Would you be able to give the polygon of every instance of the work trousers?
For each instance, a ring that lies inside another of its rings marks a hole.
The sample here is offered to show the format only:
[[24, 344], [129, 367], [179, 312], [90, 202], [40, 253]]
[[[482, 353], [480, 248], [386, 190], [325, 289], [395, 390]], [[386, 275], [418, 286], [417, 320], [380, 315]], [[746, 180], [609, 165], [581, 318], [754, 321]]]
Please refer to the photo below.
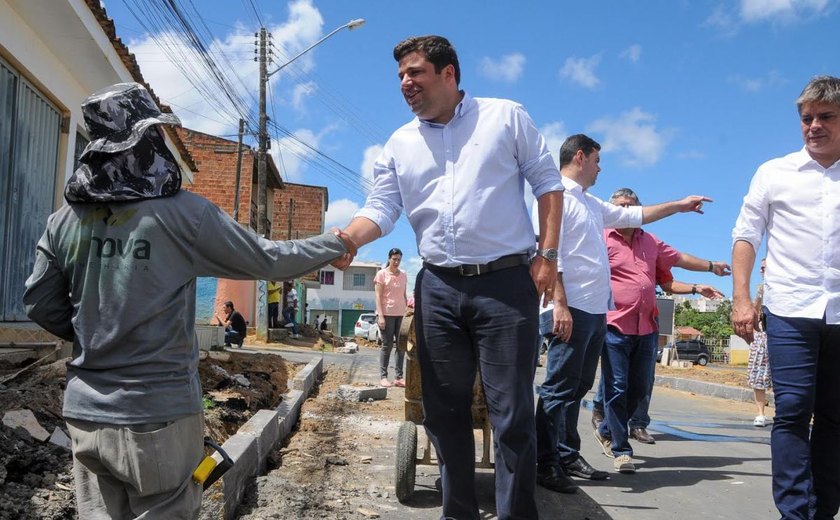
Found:
[[424, 425], [437, 453], [442, 485], [443, 504], [442, 517], [460, 520], [479, 520], [479, 515], [475, 489], [475, 458], [474, 427], [471, 409], [476, 370], [480, 370], [495, 450], [495, 479], [496, 513], [499, 520], [529, 520], [538, 518], [535, 499], [536, 475], [536, 441], [534, 427], [534, 382], [538, 325], [538, 296], [527, 264], [476, 276], [463, 277], [456, 274], [436, 272], [425, 267], [419, 272], [416, 282], [415, 328], [422, 383]]
[[203, 438], [204, 422], [202, 414], [195, 414], [167, 423], [121, 425], [66, 419], [72, 443], [74, 475], [78, 518], [88, 520], [126, 520], [138, 518], [153, 520], [159, 519], [188, 520], [198, 518], [203, 489], [192, 480], [192, 474], [203, 458]]
[[768, 352], [774, 393], [775, 413], [771, 435], [772, 476], [774, 501], [784, 520], [825, 520], [834, 518], [840, 507], [840, 375], [840, 325], [828, 325], [824, 319], [793, 318], [774, 315], [765, 308]]

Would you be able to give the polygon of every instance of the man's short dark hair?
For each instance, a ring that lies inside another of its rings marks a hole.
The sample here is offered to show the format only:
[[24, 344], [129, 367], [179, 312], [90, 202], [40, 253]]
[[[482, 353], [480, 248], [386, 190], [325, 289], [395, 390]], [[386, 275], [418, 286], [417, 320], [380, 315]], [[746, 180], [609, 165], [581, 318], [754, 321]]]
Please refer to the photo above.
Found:
[[802, 105], [808, 103], [830, 103], [840, 107], [840, 78], [825, 75], [813, 78], [805, 87], [796, 101], [797, 108], [801, 113]]
[[601, 145], [594, 140], [584, 134], [575, 134], [567, 138], [561, 146], [559, 155], [560, 165], [561, 169], [572, 161], [578, 150], [583, 151], [584, 155], [588, 157], [592, 152], [601, 149]]
[[460, 84], [460, 67], [456, 51], [449, 41], [445, 37], [434, 35], [426, 35], [428, 36], [410, 37], [402, 41], [396, 45], [393, 51], [394, 59], [398, 62], [405, 56], [413, 52], [419, 52], [425, 56], [427, 60], [433, 64], [436, 73], [440, 74], [443, 68], [451, 64], [454, 68], [456, 85]]
[[224, 304], [225, 307], [228, 307], [233, 310], [234, 309], [234, 305], [232, 301], [226, 301]]

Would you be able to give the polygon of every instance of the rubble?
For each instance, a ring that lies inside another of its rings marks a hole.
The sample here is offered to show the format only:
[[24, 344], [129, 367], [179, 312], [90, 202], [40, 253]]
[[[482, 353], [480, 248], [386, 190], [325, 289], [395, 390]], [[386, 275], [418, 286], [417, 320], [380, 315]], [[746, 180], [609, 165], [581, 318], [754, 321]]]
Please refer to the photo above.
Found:
[[14, 429], [21, 429], [28, 433], [33, 438], [43, 442], [50, 438], [49, 432], [43, 428], [35, 417], [31, 410], [24, 409], [22, 410], [12, 410], [5, 413], [2, 421], [5, 426]]

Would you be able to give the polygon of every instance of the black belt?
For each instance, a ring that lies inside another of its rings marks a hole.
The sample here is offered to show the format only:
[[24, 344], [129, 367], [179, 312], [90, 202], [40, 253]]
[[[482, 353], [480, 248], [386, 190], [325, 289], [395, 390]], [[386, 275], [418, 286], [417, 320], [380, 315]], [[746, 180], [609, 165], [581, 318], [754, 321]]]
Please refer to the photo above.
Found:
[[524, 254], [517, 254], [507, 255], [485, 264], [464, 264], [457, 266], [438, 266], [424, 262], [424, 267], [434, 272], [462, 276], [476, 276], [514, 267], [529, 264], [529, 255]]

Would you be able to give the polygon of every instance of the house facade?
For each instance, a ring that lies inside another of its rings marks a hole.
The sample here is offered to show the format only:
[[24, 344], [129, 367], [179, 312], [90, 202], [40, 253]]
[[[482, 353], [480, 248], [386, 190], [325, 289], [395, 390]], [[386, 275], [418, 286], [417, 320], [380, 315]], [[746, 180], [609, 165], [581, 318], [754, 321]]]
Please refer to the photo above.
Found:
[[[21, 301], [25, 281], [32, 269], [36, 244], [46, 225], [47, 217], [63, 204], [63, 187], [77, 165], [77, 160], [88, 141], [80, 106], [83, 100], [91, 93], [113, 83], [131, 81], [145, 83], [134, 57], [115, 34], [113, 24], [98, 0], [0, 0], [0, 325], [0, 341], [27, 341], [7, 329], [27, 329], [28, 318], [25, 314]], [[184, 185], [190, 185], [197, 167], [173, 130], [167, 128], [166, 139], [182, 170]], [[172, 112], [167, 106], [161, 106], [163, 112]], [[153, 96], [155, 92], [146, 84]]]
[[331, 331], [342, 336], [352, 336], [355, 323], [361, 313], [374, 313], [376, 308], [374, 282], [375, 275], [383, 267], [380, 263], [355, 261], [344, 272], [329, 266], [323, 268], [318, 274], [318, 284], [308, 287], [305, 301], [308, 305], [308, 323], [315, 323], [316, 317], [327, 318]]

